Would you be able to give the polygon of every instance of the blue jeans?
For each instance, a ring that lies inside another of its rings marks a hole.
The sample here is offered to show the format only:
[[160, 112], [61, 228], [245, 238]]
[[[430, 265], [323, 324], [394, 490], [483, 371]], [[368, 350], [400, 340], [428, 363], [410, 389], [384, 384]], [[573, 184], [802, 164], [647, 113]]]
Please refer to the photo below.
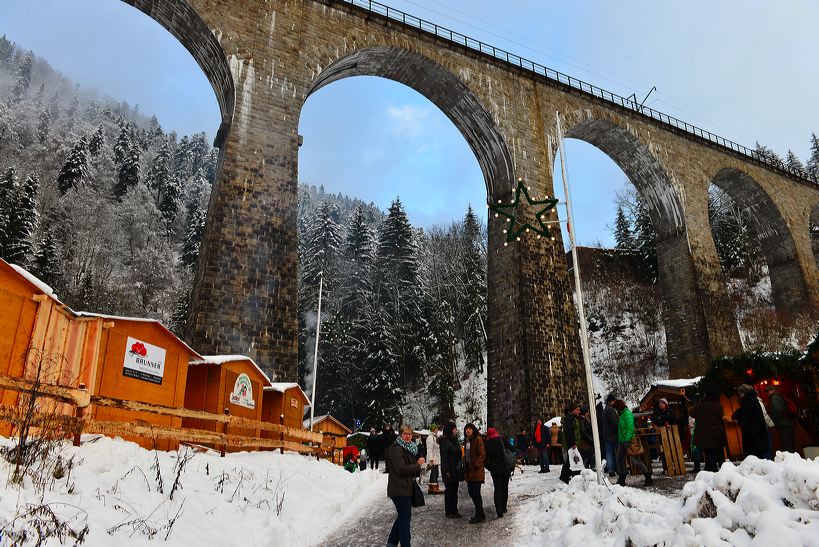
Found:
[[391, 498], [397, 510], [397, 515], [387, 541], [388, 545], [400, 545], [403, 547], [410, 547], [410, 527], [412, 504], [412, 496], [397, 496]]
[[617, 441], [605, 441], [604, 444], [606, 455], [606, 468], [609, 473], [615, 473], [617, 470], [616, 456], [618, 445]]
[[539, 454], [539, 464], [541, 468], [548, 471], [549, 469], [549, 456], [550, 446], [546, 444], [545, 446], [538, 448]]

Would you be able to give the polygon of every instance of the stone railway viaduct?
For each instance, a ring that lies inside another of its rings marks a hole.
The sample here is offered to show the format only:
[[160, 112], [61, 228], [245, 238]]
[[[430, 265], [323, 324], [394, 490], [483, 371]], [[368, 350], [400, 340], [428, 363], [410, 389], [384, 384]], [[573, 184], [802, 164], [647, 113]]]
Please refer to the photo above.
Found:
[[[212, 193], [187, 336], [201, 352], [248, 353], [279, 379], [297, 379], [297, 169], [300, 110], [312, 92], [339, 79], [365, 74], [399, 81], [424, 95], [447, 115], [467, 139], [484, 173], [488, 200], [508, 199], [518, 176], [526, 181], [536, 199], [553, 193], [553, 166], [557, 145], [555, 112], [559, 112], [566, 136], [586, 141], [606, 153], [622, 168], [647, 203], [655, 231], [671, 376], [688, 377], [701, 372], [712, 357], [739, 352], [741, 344], [709, 226], [707, 200], [709, 183], [717, 184], [752, 214], [769, 267], [776, 309], [788, 311], [819, 307], [819, 275], [809, 241], [809, 219], [819, 217], [819, 185], [767, 163], [740, 146], [510, 54], [367, 0], [124, 0], [160, 23], [189, 50], [211, 82], [222, 112], [222, 123], [214, 144], [220, 148], [220, 173]], [[553, 241], [528, 237], [504, 247], [503, 222], [489, 218], [489, 420], [502, 428], [516, 427], [536, 416], [560, 412], [566, 399], [581, 397], [585, 388], [576, 316], [559, 233]]]

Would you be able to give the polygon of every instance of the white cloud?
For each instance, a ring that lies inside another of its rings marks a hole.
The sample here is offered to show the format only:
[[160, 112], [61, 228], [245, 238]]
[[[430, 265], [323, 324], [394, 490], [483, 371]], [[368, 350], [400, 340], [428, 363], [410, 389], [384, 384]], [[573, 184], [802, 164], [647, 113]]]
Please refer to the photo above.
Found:
[[394, 125], [393, 130], [398, 136], [405, 137], [416, 137], [422, 134], [427, 124], [425, 123], [428, 119], [430, 115], [430, 108], [425, 106], [410, 104], [398, 107], [390, 106], [387, 110], [388, 117]]

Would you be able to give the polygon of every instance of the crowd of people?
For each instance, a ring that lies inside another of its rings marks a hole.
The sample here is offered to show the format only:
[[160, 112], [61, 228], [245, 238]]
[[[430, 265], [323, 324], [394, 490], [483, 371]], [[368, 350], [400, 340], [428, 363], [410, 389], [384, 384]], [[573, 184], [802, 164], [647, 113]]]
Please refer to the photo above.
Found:
[[[387, 494], [395, 506], [397, 514], [386, 545], [409, 546], [411, 513], [420, 492], [420, 476], [429, 471], [429, 494], [444, 494], [444, 517], [454, 519], [462, 518], [459, 508], [458, 487], [464, 481], [475, 512], [469, 524], [480, 524], [487, 520], [481, 492], [488, 471], [494, 487], [494, 510], [498, 519], [508, 512], [509, 481], [517, 466], [524, 463], [539, 466], [539, 473], [549, 473], [551, 464], [561, 464], [559, 479], [567, 483], [584, 468], [594, 468], [594, 427], [588, 407], [574, 402], [567, 405], [559, 420], [537, 419], [531, 431], [524, 427], [516, 434], [504, 436], [490, 426], [483, 435], [475, 424], [469, 423], [460, 432], [454, 422], [446, 423], [439, 433], [437, 426], [431, 426], [428, 433], [415, 440], [413, 428], [402, 424], [399, 434], [388, 424], [381, 433], [372, 428], [365, 445], [370, 469], [379, 469], [379, 460], [384, 459], [388, 481]], [[659, 399], [649, 415], [641, 414], [641, 419], [650, 418], [652, 425], [678, 427], [694, 463], [694, 472], [698, 472], [704, 456], [706, 471], [717, 471], [723, 461], [727, 442], [725, 426], [726, 421], [719, 391], [713, 387], [705, 387], [701, 396], [676, 412], [665, 398]], [[610, 393], [596, 408], [597, 428], [603, 470], [625, 487], [629, 467], [631, 475], [643, 475], [646, 487], [653, 484], [651, 468], [644, 463], [652, 458], [638, 437], [635, 415], [624, 400]], [[765, 458], [771, 458], [771, 428], [778, 429], [783, 450], [793, 450], [794, 405], [772, 387], [768, 388], [769, 408], [761, 401], [753, 387], [741, 384], [736, 390], [740, 400], [739, 407], [729, 418], [740, 425], [745, 454]]]

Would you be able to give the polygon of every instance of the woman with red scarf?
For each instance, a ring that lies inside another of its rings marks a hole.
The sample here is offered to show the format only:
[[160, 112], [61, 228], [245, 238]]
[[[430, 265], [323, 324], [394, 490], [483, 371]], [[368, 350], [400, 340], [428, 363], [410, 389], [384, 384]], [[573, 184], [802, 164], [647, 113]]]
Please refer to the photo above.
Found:
[[549, 462], [550, 437], [551, 433], [548, 427], [546, 427], [542, 420], [538, 419], [533, 431], [532, 440], [532, 445], [538, 450], [540, 469], [539, 473], [546, 473], [550, 471]]

